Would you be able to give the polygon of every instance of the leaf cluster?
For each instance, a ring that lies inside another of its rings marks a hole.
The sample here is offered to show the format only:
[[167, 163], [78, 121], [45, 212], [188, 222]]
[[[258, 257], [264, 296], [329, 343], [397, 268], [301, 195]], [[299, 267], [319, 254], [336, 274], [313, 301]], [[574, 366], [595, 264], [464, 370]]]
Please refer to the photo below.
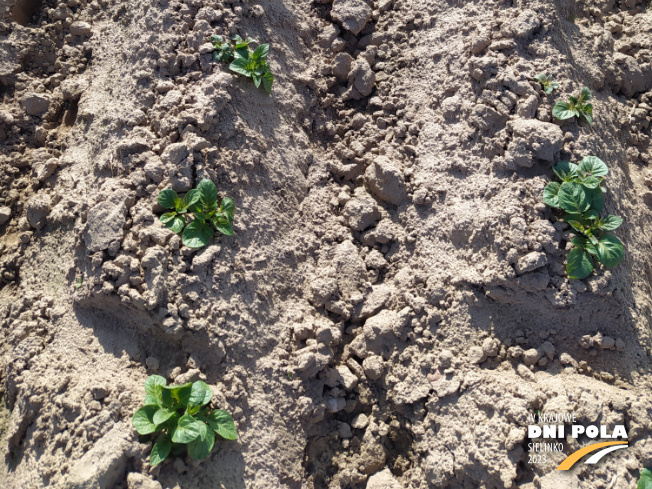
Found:
[[545, 94], [549, 95], [555, 90], [559, 88], [559, 83], [552, 81], [552, 76], [547, 74], [542, 73], [536, 76], [535, 80], [540, 83]]
[[223, 439], [230, 440], [237, 440], [237, 431], [232, 417], [227, 411], [218, 409], [211, 411], [208, 405], [214, 394], [207, 384], [201, 381], [168, 386], [165, 378], [153, 374], [146, 380], [144, 406], [137, 410], [132, 419], [133, 426], [140, 435], [158, 434], [150, 455], [150, 465], [155, 466], [161, 463], [171, 454], [179, 455], [187, 445], [188, 455], [195, 460], [203, 459], [209, 455], [215, 443], [216, 435]]
[[[158, 197], [158, 202], [161, 206], [169, 211], [160, 216], [160, 221], [175, 233], [182, 233], [182, 241], [184, 245], [193, 248], [200, 248], [207, 245], [214, 236], [213, 227], [223, 235], [233, 236], [232, 223], [234, 219], [235, 205], [232, 199], [224, 198], [219, 201], [216, 186], [209, 180], [203, 179], [196, 188], [191, 190], [181, 199], [174, 190], [170, 189], [163, 190]], [[192, 220], [188, 222], [189, 214], [192, 214]]]
[[248, 38], [244, 40], [238, 35], [231, 36], [230, 40], [226, 40], [223, 36], [212, 35], [211, 40], [215, 48], [213, 52], [213, 59], [225, 63], [229, 63], [229, 69], [234, 72], [253, 79], [254, 85], [258, 88], [262, 84], [267, 94], [271, 93], [274, 78], [266, 58], [269, 52], [269, 44], [262, 44], [252, 51], [249, 48], [249, 44], [254, 41]]
[[652, 489], [652, 473], [649, 469], [645, 468], [640, 472], [640, 478], [637, 485], [637, 489]]
[[577, 117], [580, 122], [585, 121], [592, 125], [593, 119], [593, 105], [587, 102], [593, 97], [588, 87], [584, 87], [581, 92], [578, 98], [571, 96], [569, 98], [569, 102], [557, 102], [554, 106], [552, 112], [553, 116], [560, 120], [565, 120]]
[[566, 269], [569, 277], [575, 279], [582, 279], [588, 277], [594, 268], [593, 258], [607, 267], [616, 266], [624, 257], [624, 246], [618, 238], [609, 232], [618, 228], [623, 222], [622, 218], [613, 215], [599, 216], [604, 207], [604, 196], [606, 191], [601, 185], [608, 172], [606, 164], [596, 156], [587, 156], [578, 164], [562, 161], [552, 169], [562, 182], [552, 182], [544, 188], [543, 202], [552, 207], [559, 208], [566, 212], [564, 219], [572, 228], [576, 236], [571, 240], [572, 249], [568, 257]]

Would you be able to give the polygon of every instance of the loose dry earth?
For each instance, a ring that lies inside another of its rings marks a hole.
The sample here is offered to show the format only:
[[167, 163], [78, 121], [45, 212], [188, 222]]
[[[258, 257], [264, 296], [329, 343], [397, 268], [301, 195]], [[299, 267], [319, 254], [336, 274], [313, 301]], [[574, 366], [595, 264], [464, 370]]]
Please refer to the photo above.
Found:
[[[0, 485], [6, 489], [315, 488], [635, 488], [640, 468], [652, 464], [652, 336], [652, 9], [642, 0], [318, 0], [202, 1], [0, 0], [0, 348], [2, 353], [0, 434], [5, 458]], [[233, 413], [241, 439], [222, 444], [201, 464], [181, 457], [150, 470], [147, 445], [133, 430], [130, 418], [142, 400], [144, 379], [154, 372], [177, 381], [204, 378], [216, 393], [212, 403]], [[541, 199], [554, 162], [596, 154], [610, 166], [606, 210], [626, 219], [618, 234], [627, 247], [624, 262], [581, 281], [568, 280], [564, 271], [570, 230]], [[546, 464], [528, 464], [527, 415], [536, 412], [575, 412], [582, 423], [626, 424], [630, 445], [593, 466], [581, 464], [561, 476], [554, 468], [581, 444], [568, 438], [564, 453], [548, 454]], [[235, 237], [220, 237], [200, 252], [189, 249], [158, 221], [157, 194], [168, 187], [183, 193], [207, 177], [237, 203]], [[271, 97], [212, 60], [210, 34], [238, 34], [271, 43], [270, 60], [277, 79]], [[595, 93], [595, 125], [551, 121], [551, 105], [587, 85]], [[532, 77], [549, 71], [562, 88], [548, 97]]]

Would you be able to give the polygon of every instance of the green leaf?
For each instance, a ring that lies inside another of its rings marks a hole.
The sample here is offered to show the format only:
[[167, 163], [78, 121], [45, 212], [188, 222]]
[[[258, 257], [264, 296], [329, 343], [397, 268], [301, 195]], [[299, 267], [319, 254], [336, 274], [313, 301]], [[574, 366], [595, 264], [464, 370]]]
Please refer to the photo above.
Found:
[[197, 189], [193, 189], [189, 191], [188, 191], [184, 197], [184, 204], [189, 208], [195, 204], [200, 201], [200, 199], [201, 195], [199, 190]]
[[159, 220], [175, 233], [179, 233], [182, 231], [185, 224], [185, 219], [181, 216], [179, 216], [176, 212], [164, 213]]
[[178, 197], [175, 191], [171, 189], [167, 189], [160, 192], [158, 198], [158, 202], [163, 208], [168, 209], [175, 209], [175, 201]]
[[236, 47], [235, 51], [234, 49], [234, 54], [235, 60], [240, 59], [242, 59], [248, 61], [249, 59], [249, 51], [248, 47], [242, 47], [238, 48]]
[[174, 220], [167, 224], [166, 225], [167, 227], [175, 233], [181, 233], [185, 225], [185, 220], [182, 216], [177, 216]]
[[171, 399], [182, 405], [187, 406], [191, 395], [192, 383], [187, 383], [182, 385], [176, 385], [166, 386], [162, 387], [162, 398], [164, 402], [168, 406]]
[[213, 229], [205, 222], [198, 220], [194, 220], [183, 230], [182, 239], [183, 244], [191, 248], [200, 248], [209, 244], [212, 239], [213, 239], [214, 235]]
[[576, 231], [579, 233], [586, 235], [590, 234], [591, 221], [585, 217], [586, 213], [581, 214], [566, 214], [563, 219], [567, 223]]
[[181, 416], [181, 414], [175, 410], [173, 414], [168, 420], [168, 421], [164, 423], [163, 427], [168, 429], [167, 430], [169, 435], [171, 436], [173, 432], [176, 428], [179, 420]]
[[154, 413], [158, 410], [157, 406], [147, 405], [137, 410], [132, 419], [132, 423], [137, 432], [142, 435], [150, 434], [156, 431], [157, 427], [153, 420]]
[[182, 199], [181, 199], [177, 197], [174, 202], [174, 208], [177, 213], [184, 213], [188, 210], [187, 209]]
[[608, 234], [600, 238], [596, 247], [596, 256], [599, 262], [608, 267], [613, 267], [622, 261], [624, 254], [624, 245], [618, 238], [613, 235]]
[[274, 77], [271, 72], [269, 70], [263, 75], [262, 80], [263, 86], [265, 90], [268, 94], [271, 94], [272, 86], [274, 81]]
[[590, 208], [598, 212], [602, 212], [604, 208], [604, 189], [600, 187], [594, 189], [588, 189], [587, 194], [588, 198], [591, 203]]
[[229, 198], [223, 198], [221, 204], [220, 210], [228, 217], [229, 221], [233, 222], [235, 210], [235, 205], [233, 200]]
[[235, 59], [229, 66], [230, 70], [242, 75], [249, 77], [251, 77], [251, 72], [248, 68], [249, 63], [247, 59], [241, 57]]
[[250, 43], [254, 41], [250, 38], [245, 39], [247, 40], [242, 40], [242, 38], [235, 39], [236, 42], [235, 47], [237, 49], [247, 48]]
[[552, 168], [554, 173], [564, 182], [569, 181], [577, 177], [578, 166], [574, 164], [567, 161], [560, 161], [557, 165]]
[[213, 204], [217, 202], [218, 194], [217, 189], [214, 183], [207, 179], [202, 179], [198, 185], [196, 190], [198, 191], [202, 202], [204, 205], [208, 205]]
[[224, 63], [228, 63], [232, 60], [234, 56], [232, 46], [228, 43], [224, 43], [220, 45], [216, 45], [217, 50], [213, 52], [213, 60], [220, 61]]
[[575, 110], [571, 109], [570, 104], [563, 102], [557, 102], [554, 106], [552, 112], [553, 116], [560, 120], [564, 120], [569, 119], [576, 116]]
[[581, 160], [578, 166], [579, 172], [584, 175], [592, 175], [590, 176], [605, 178], [608, 174], [608, 167], [602, 160], [595, 156], [587, 156]]
[[161, 388], [167, 384], [166, 378], [158, 375], [152, 375], [147, 378], [144, 384], [145, 392], [159, 398], [161, 397]]
[[581, 184], [572, 182], [565, 182], [562, 183], [558, 193], [559, 204], [562, 209], [571, 214], [580, 214], [587, 210], [591, 205], [591, 203], [587, 196], [585, 188]]
[[622, 224], [623, 220], [622, 218], [614, 215], [608, 215], [601, 219], [598, 224], [598, 228], [602, 230], [609, 231], [615, 230]]
[[594, 189], [598, 187], [602, 181], [602, 179], [594, 176], [589, 176], [585, 178], [580, 182], [583, 186], [584, 186], [589, 189]]
[[256, 74], [253, 74], [252, 79], [253, 77], [254, 84], [257, 89], [260, 85], [262, 80], [260, 76]]
[[164, 423], [174, 415], [176, 413], [173, 411], [171, 411], [165, 408], [159, 408], [155, 413], [153, 417], [153, 420], [154, 424], [159, 425]]
[[548, 205], [555, 208], [559, 207], [558, 195], [561, 185], [560, 183], [556, 182], [549, 183], [544, 189], [543, 196], [544, 202]]
[[218, 231], [223, 234], [229, 236], [233, 236], [234, 232], [231, 223], [226, 219], [218, 219], [220, 218], [212, 220], [213, 224]]
[[570, 278], [579, 280], [588, 277], [593, 270], [593, 262], [588, 252], [581, 248], [574, 248], [569, 254], [566, 267], [567, 274]]
[[150, 394], [146, 394], [143, 404], [146, 406], [160, 406], [161, 402], [160, 398], [154, 395]]
[[205, 212], [206, 210], [209, 214], [209, 216], [212, 216], [214, 214], [218, 207], [218, 203], [219, 202], [215, 201], [205, 206]]
[[591, 104], [587, 104], [583, 109], [581, 112], [582, 117], [590, 124], [592, 124], [593, 120], [592, 116], [593, 108]]
[[571, 241], [572, 245], [578, 248], [585, 248], [588, 242], [586, 238], [581, 236], [576, 236], [571, 239]]
[[194, 214], [195, 214], [195, 216], [202, 211], [202, 203], [200, 202], [196, 202], [198, 203], [193, 204], [188, 210]]
[[150, 464], [152, 467], [158, 465], [166, 459], [170, 452], [172, 445], [172, 443], [169, 435], [167, 435], [157, 441], [153, 446], [150, 455]]
[[583, 215], [587, 220], [594, 220], [598, 219], [599, 215], [600, 214], [596, 211], [592, 209], [588, 209]]
[[237, 431], [232, 417], [226, 410], [214, 410], [208, 417], [208, 425], [219, 435], [223, 438], [229, 440], [233, 440], [237, 439]]
[[200, 434], [200, 423], [195, 418], [188, 414], [186, 414], [179, 419], [177, 427], [172, 437], [172, 442], [177, 443], [189, 443], [197, 438]]
[[585, 101], [587, 101], [591, 99], [592, 97], [592, 95], [588, 87], [584, 87], [581, 92], [580, 95], [580, 100]]
[[195, 460], [203, 459], [209, 455], [213, 448], [215, 441], [215, 432], [203, 422], [199, 421], [200, 429], [200, 436], [197, 438], [188, 445], [188, 453], [191, 458]]
[[205, 382], [201, 381], [197, 381], [192, 384], [191, 393], [188, 404], [190, 406], [203, 406], [209, 403], [213, 395], [213, 392], [209, 386]]
[[535, 80], [541, 84], [545, 94], [549, 95], [554, 90], [559, 87], [558, 83], [552, 81], [552, 76], [545, 74], [541, 74], [537, 76], [536, 75]]
[[652, 472], [645, 467], [640, 473], [640, 478], [637, 485], [636, 489], [652, 489]]
[[251, 55], [251, 58], [257, 60], [261, 59], [263, 60], [267, 57], [269, 50], [269, 44], [262, 44], [255, 49]]
[[[596, 249], [594, 243], [587, 241], [584, 247], [584, 248], [590, 255], [595, 256], [596, 256]], [[592, 239], [597, 243], [597, 239], [593, 238]]]
[[570, 221], [576, 221], [580, 223], [585, 226], [586, 226], [590, 225], [590, 221], [587, 219], [585, 219], [584, 214], [567, 214], [563, 217], [564, 221], [568, 223]]
[[570, 219], [566, 221], [573, 229], [579, 233], [585, 233], [585, 228], [579, 221]]
[[176, 211], [171, 211], [173, 212], [164, 213], [164, 214], [160, 216], [160, 221], [164, 224], [166, 224], [173, 220], [177, 215]]

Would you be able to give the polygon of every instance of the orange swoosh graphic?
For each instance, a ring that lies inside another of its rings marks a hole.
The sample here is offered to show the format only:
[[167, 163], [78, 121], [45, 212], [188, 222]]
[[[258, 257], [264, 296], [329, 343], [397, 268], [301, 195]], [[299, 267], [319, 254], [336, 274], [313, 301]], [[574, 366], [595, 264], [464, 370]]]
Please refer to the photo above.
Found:
[[616, 441], [612, 442], [606, 442], [598, 443], [590, 445], [578, 450], [570, 455], [558, 466], [556, 470], [567, 470], [571, 468], [578, 460], [587, 454], [608, 446], [628, 444], [628, 442], [622, 441]]

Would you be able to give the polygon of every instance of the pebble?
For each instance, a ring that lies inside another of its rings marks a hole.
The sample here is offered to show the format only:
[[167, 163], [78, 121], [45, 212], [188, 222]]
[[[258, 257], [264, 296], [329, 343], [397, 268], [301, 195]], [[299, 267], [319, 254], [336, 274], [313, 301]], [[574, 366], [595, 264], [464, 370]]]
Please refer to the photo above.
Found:
[[11, 208], [10, 208], [6, 206], [2, 206], [4, 207], [0, 207], [0, 225], [4, 225], [11, 217]]
[[354, 429], [364, 429], [368, 426], [369, 422], [369, 418], [366, 414], [362, 413], [355, 417], [351, 425]]
[[148, 369], [153, 370], [151, 371], [156, 371], [159, 369], [160, 365], [159, 360], [153, 357], [147, 357], [145, 362]]
[[485, 356], [490, 357], [494, 357], [498, 355], [500, 347], [500, 344], [498, 340], [494, 338], [487, 338], [483, 341], [482, 348]]
[[532, 348], [523, 352], [523, 359], [526, 365], [530, 366], [536, 364], [540, 357], [540, 354], [536, 349]]
[[482, 347], [474, 346], [469, 349], [467, 356], [471, 364], [480, 364], [483, 360], [485, 356]]
[[74, 35], [84, 36], [88, 37], [92, 35], [92, 31], [91, 26], [88, 22], [79, 21], [73, 22], [70, 26], [70, 33]]
[[186, 466], [182, 459], [177, 457], [174, 461], [173, 466], [177, 473], [181, 474], [186, 470]]
[[362, 366], [364, 370], [366, 376], [371, 380], [377, 380], [383, 375], [384, 371], [383, 359], [379, 356], [373, 355], [364, 359]]

